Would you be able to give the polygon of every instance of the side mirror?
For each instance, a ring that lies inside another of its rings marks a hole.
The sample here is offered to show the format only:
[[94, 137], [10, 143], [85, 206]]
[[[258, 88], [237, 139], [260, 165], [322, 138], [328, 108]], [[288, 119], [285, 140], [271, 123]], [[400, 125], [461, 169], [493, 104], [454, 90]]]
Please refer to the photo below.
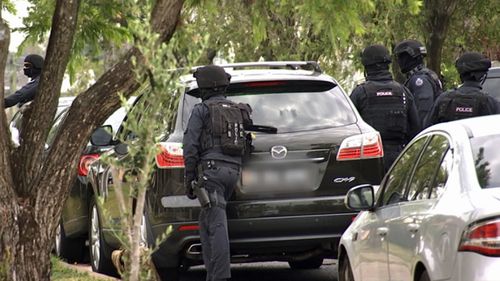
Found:
[[111, 145], [112, 143], [112, 128], [109, 124], [104, 126], [99, 127], [92, 133], [90, 141], [92, 145], [101, 146]]
[[356, 211], [372, 210], [374, 207], [375, 198], [374, 191], [374, 187], [368, 184], [359, 185], [352, 188], [348, 191], [345, 200], [345, 204], [347, 208]]

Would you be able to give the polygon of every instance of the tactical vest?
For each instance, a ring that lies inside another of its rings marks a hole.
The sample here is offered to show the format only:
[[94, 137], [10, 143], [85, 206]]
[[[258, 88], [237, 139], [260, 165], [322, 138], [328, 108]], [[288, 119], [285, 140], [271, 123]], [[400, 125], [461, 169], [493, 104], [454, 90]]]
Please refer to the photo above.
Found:
[[466, 89], [460, 88], [453, 90], [443, 97], [439, 103], [438, 110], [438, 122], [445, 122], [467, 118], [491, 114], [488, 109], [488, 95], [478, 89]]
[[434, 96], [434, 100], [443, 92], [442, 85], [442, 84], [439, 78], [436, 73], [425, 67], [422, 68], [415, 72], [415, 74], [423, 74], [428, 77], [431, 82], [431, 85], [433, 89]]
[[250, 117], [251, 111], [250, 105], [244, 104], [237, 104], [228, 100], [207, 100], [202, 103], [209, 109], [210, 121], [203, 131], [201, 142], [203, 151], [215, 147], [219, 147], [222, 153], [231, 156], [243, 156], [248, 153], [251, 139], [250, 135], [245, 130], [245, 125], [253, 123]]
[[379, 131], [383, 140], [388, 140], [403, 141], [407, 138], [408, 128], [407, 103], [405, 89], [398, 83], [393, 81], [387, 82], [368, 81], [361, 85], [364, 89], [367, 97], [367, 105], [360, 113], [365, 121], [378, 131]]

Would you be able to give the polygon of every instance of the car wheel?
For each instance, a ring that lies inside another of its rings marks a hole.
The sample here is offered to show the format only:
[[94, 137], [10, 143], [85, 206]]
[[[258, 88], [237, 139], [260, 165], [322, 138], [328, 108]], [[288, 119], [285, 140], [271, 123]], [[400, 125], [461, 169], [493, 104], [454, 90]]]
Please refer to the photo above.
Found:
[[85, 244], [85, 240], [82, 238], [70, 238], [66, 237], [65, 231], [61, 221], [56, 229], [55, 242], [55, 252], [57, 256], [66, 261], [70, 263], [79, 263], [83, 261], [84, 256]]
[[338, 279], [340, 281], [354, 281], [354, 279], [353, 274], [349, 259], [346, 254], [343, 258], [341, 263], [340, 264], [339, 274]]
[[299, 261], [290, 261], [288, 262], [290, 267], [293, 269], [316, 269], [320, 267], [323, 263], [323, 258], [321, 257], [314, 257], [305, 260]]
[[417, 280], [422, 281], [430, 281], [430, 278], [426, 270], [424, 270], [421, 274], [419, 279]]
[[102, 235], [100, 218], [98, 209], [94, 199], [92, 199], [90, 203], [89, 212], [89, 250], [90, 260], [91, 266], [93, 271], [109, 275], [117, 276], [117, 272], [116, 269], [112, 263], [111, 254], [113, 250], [106, 242]]

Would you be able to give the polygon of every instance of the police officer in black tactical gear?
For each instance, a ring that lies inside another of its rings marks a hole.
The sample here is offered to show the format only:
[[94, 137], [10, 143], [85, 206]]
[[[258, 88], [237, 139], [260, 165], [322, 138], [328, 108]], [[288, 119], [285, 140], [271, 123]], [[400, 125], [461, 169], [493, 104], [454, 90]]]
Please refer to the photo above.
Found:
[[380, 132], [384, 150], [384, 165], [386, 170], [389, 168], [407, 143], [419, 132], [421, 127], [413, 96], [407, 88], [394, 80], [389, 70], [389, 66], [391, 62], [391, 57], [387, 49], [381, 45], [372, 45], [365, 48], [362, 53], [361, 57], [365, 70], [366, 81], [355, 88], [351, 94], [350, 97], [363, 119], [374, 128]]
[[4, 107], [7, 108], [16, 105], [22, 106], [23, 104], [33, 100], [37, 91], [40, 75], [43, 67], [44, 61], [43, 57], [35, 54], [31, 54], [25, 57], [23, 70], [25, 75], [32, 79], [25, 85], [20, 89], [14, 93], [4, 98]]
[[396, 45], [394, 51], [397, 61], [402, 73], [407, 75], [407, 79], [404, 84], [412, 93], [415, 98], [416, 105], [421, 122], [423, 126], [424, 119], [432, 107], [436, 99], [442, 92], [442, 84], [435, 72], [425, 67], [424, 61], [427, 51], [424, 45], [418, 41], [414, 40], [404, 40]]
[[434, 124], [466, 118], [500, 113], [496, 100], [486, 93], [482, 91], [482, 85], [487, 75], [488, 70], [491, 66], [491, 61], [485, 56], [476, 52], [466, 52], [456, 60], [455, 66], [459, 74], [463, 84], [456, 89], [450, 90], [439, 96], [426, 120], [426, 127]]
[[[245, 139], [249, 136], [244, 132], [243, 123], [248, 122], [244, 115], [249, 118], [251, 109], [232, 102], [225, 97], [226, 89], [229, 85], [230, 77], [221, 67], [214, 65], [208, 65], [197, 69], [194, 75], [196, 79], [202, 101], [193, 108], [184, 136], [183, 145], [185, 164], [185, 176], [186, 194], [191, 199], [198, 198], [202, 207], [199, 218], [200, 234], [203, 258], [207, 273], [206, 281], [214, 281], [225, 280], [231, 277], [230, 268], [230, 255], [226, 213], [225, 207], [239, 178], [243, 154], [246, 147]], [[209, 203], [205, 198], [207, 194]]]

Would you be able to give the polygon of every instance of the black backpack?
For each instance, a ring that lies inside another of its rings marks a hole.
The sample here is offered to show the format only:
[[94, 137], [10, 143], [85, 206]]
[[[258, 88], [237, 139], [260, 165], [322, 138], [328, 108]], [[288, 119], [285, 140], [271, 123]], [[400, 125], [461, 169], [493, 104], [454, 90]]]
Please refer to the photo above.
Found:
[[252, 111], [249, 105], [241, 103], [237, 104], [228, 100], [220, 100], [210, 101], [208, 100], [203, 103], [208, 107], [210, 113], [212, 144], [209, 146], [220, 146], [222, 153], [232, 156], [244, 156], [250, 152], [251, 148], [251, 135], [246, 132], [245, 128], [252, 124], [251, 113]]
[[465, 92], [464, 90], [456, 89], [450, 92], [440, 101], [438, 110], [438, 121], [443, 122], [452, 121], [467, 118], [491, 114], [487, 109], [488, 97], [487, 95], [479, 90], [474, 90]]

